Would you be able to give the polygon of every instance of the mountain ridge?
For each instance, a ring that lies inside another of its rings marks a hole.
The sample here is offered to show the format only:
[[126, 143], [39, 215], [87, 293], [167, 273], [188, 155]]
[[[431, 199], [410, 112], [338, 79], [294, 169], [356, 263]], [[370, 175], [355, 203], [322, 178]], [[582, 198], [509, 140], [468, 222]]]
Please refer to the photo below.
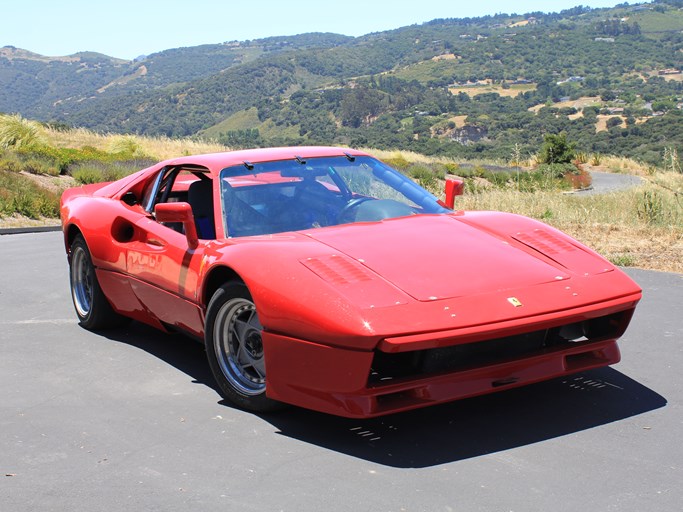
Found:
[[[580, 6], [557, 13], [500, 14], [476, 18], [442, 19], [357, 37], [325, 33], [313, 33], [172, 49], [124, 62], [86, 51], [71, 60], [45, 63], [38, 59], [0, 58], [0, 111], [16, 112], [45, 121], [55, 121], [105, 131], [174, 136], [197, 136], [209, 134], [233, 145], [324, 142], [408, 147], [429, 152], [509, 152], [517, 144], [524, 148], [538, 142], [541, 133], [523, 134], [523, 127], [553, 131], [564, 130], [576, 135], [582, 148], [596, 151], [614, 142], [625, 151], [661, 152], [662, 143], [653, 149], [638, 142], [638, 131], [657, 126], [652, 105], [667, 105], [665, 115], [677, 114], [676, 99], [683, 92], [674, 75], [659, 75], [664, 70], [681, 71], [683, 1], [669, 0], [637, 5], [620, 4], [612, 8], [592, 9]], [[566, 97], [601, 96], [597, 112], [582, 108], [576, 111], [527, 113], [530, 107], [546, 104], [550, 107]], [[594, 115], [624, 114], [611, 121], [614, 130], [591, 141], [597, 130]], [[616, 126], [627, 128], [630, 138], [617, 139]], [[451, 126], [455, 117], [465, 120], [466, 126]], [[489, 93], [481, 90], [483, 83], [491, 88]], [[69, 73], [79, 78], [69, 82]], [[221, 126], [236, 128], [223, 132]]]

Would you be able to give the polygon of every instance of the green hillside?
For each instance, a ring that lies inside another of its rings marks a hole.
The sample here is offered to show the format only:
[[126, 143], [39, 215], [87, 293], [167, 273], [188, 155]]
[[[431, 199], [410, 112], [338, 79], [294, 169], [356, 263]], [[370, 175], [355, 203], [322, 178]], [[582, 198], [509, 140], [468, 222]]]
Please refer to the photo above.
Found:
[[[99, 131], [182, 137], [206, 137], [234, 147], [311, 143], [365, 145], [381, 148], [398, 147], [435, 155], [508, 159], [513, 152], [526, 154], [539, 146], [545, 133], [564, 132], [585, 153], [616, 153], [660, 165], [665, 149], [677, 149], [683, 139], [683, 74], [683, 1], [661, 0], [646, 4], [621, 4], [609, 9], [573, 8], [557, 13], [500, 14], [478, 18], [442, 19], [355, 38], [328, 34], [309, 34], [168, 50], [129, 63], [82, 55], [50, 62], [18, 53], [0, 56], [0, 110]], [[22, 90], [32, 73], [40, 78]], [[68, 73], [83, 68], [77, 81]]]

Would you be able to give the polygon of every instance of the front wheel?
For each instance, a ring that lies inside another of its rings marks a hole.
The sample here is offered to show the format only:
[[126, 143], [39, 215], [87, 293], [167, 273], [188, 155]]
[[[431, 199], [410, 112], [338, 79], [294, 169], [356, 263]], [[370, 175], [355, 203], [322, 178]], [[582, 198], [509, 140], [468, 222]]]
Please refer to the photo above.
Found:
[[262, 339], [262, 329], [255, 306], [246, 286], [240, 282], [231, 282], [218, 289], [213, 296], [208, 307], [205, 332], [205, 339], [208, 362], [223, 397], [241, 408], [257, 412], [268, 412], [281, 408], [282, 404], [266, 396], [266, 374], [264, 350]]

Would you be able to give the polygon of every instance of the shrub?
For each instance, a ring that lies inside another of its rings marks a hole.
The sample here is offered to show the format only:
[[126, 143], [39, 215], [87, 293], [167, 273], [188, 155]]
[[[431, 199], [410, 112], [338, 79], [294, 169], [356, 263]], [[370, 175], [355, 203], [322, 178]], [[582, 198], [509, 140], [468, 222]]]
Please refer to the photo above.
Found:
[[28, 172], [34, 174], [41, 174], [55, 176], [59, 174], [59, 167], [49, 158], [43, 157], [33, 152], [20, 149], [19, 151], [7, 150], [0, 158], [0, 170], [12, 172]]
[[566, 164], [573, 161], [575, 153], [575, 143], [567, 142], [566, 133], [562, 132], [558, 134], [546, 134], [544, 137], [544, 143], [541, 148], [539, 155], [539, 162], [549, 164]]
[[91, 184], [103, 181], [102, 173], [100, 169], [85, 166], [75, 170], [71, 172], [72, 177], [80, 184]]
[[537, 170], [542, 173], [552, 178], [557, 179], [562, 179], [568, 174], [578, 174], [579, 170], [574, 164], [568, 163], [546, 163], [538, 166]]
[[460, 169], [460, 165], [456, 163], [445, 163], [444, 166], [446, 172], [450, 174], [456, 174]]
[[73, 178], [78, 182], [82, 184], [89, 184], [93, 183], [115, 181], [152, 164], [151, 162], [143, 160], [130, 160], [128, 161], [116, 161], [112, 162], [92, 161], [83, 162], [73, 165], [70, 172]]
[[587, 153], [583, 152], [579, 152], [575, 154], [575, 162], [579, 164], [584, 164], [588, 162], [589, 156]]
[[49, 217], [54, 218], [59, 216], [59, 198], [58, 194], [42, 188], [28, 178], [13, 172], [0, 171], [0, 215], [11, 215], [15, 213], [31, 218]]
[[620, 126], [621, 126], [623, 121], [620, 117], [616, 116], [612, 117], [611, 117], [607, 120], [606, 125], [608, 129], [613, 127]]
[[22, 164], [20, 158], [13, 152], [5, 152], [0, 159], [0, 171], [15, 172], [20, 172], [22, 169]]
[[31, 147], [45, 143], [41, 133], [42, 128], [38, 122], [27, 120], [18, 115], [0, 115], [0, 148], [10, 148]]
[[395, 155], [388, 158], [384, 158], [383, 162], [395, 169], [403, 171], [407, 170], [411, 163], [400, 153], [396, 153]]
[[109, 147], [110, 152], [114, 154], [129, 157], [146, 157], [138, 141], [133, 136], [122, 136], [114, 139], [111, 143]]
[[437, 185], [437, 176], [435, 172], [427, 166], [421, 165], [411, 165], [408, 171], [408, 175], [415, 180], [424, 188], [429, 190], [433, 190]]
[[613, 264], [618, 266], [629, 267], [634, 265], [634, 258], [628, 254], [622, 253], [618, 254], [612, 255], [608, 258]]
[[663, 200], [656, 191], [646, 191], [639, 195], [637, 206], [637, 213], [639, 218], [649, 224], [656, 224], [661, 223], [664, 219], [664, 209]]

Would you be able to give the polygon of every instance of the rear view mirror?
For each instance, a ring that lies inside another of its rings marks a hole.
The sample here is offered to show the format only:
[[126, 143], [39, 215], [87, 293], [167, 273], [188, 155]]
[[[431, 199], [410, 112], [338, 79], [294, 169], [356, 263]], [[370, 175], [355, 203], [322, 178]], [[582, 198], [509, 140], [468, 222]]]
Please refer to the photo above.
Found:
[[464, 181], [455, 179], [447, 179], [445, 185], [445, 203], [448, 208], [454, 209], [455, 201], [455, 197], [463, 194], [464, 190]]
[[170, 203], [156, 203], [154, 211], [157, 222], [175, 222], [183, 224], [185, 234], [188, 242], [188, 246], [193, 249], [198, 246], [198, 236], [195, 224], [194, 217], [190, 204], [185, 202], [174, 202]]

